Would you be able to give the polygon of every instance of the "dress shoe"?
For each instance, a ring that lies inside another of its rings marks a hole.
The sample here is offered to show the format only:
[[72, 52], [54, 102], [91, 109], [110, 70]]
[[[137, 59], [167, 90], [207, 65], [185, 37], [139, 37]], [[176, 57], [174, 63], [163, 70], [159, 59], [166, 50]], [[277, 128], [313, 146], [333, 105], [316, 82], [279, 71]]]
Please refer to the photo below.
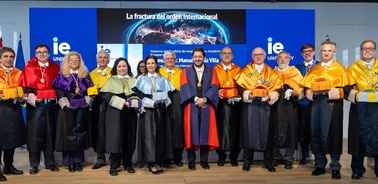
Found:
[[353, 173], [351, 176], [352, 179], [355, 180], [359, 180], [363, 175], [358, 173]]
[[18, 175], [23, 174], [23, 171], [21, 170], [16, 169], [13, 165], [12, 166], [8, 168], [4, 167], [3, 172], [3, 174], [9, 174]]
[[249, 171], [250, 169], [250, 164], [246, 163], [244, 163], [242, 169], [244, 171]]
[[292, 169], [292, 162], [290, 161], [286, 161], [284, 168], [287, 169]]
[[69, 172], [75, 172], [76, 170], [74, 165], [69, 165], [68, 168]]
[[200, 164], [202, 167], [202, 168], [207, 170], [211, 168], [210, 167], [208, 163], [207, 162], [203, 162]]
[[317, 176], [321, 174], [325, 173], [325, 169], [321, 168], [317, 168], [312, 172], [312, 176]]
[[188, 169], [193, 170], [197, 169], [195, 167], [195, 162], [189, 162], [188, 167]]
[[332, 170], [332, 179], [337, 180], [341, 178], [340, 171], [336, 170]]
[[155, 166], [157, 169], [159, 173], [163, 173], [164, 171], [161, 167], [160, 165], [155, 165]]
[[302, 158], [299, 163], [299, 165], [306, 165], [308, 162], [308, 158], [306, 157], [302, 157]]
[[29, 169], [29, 173], [32, 175], [39, 173], [38, 172], [38, 167], [32, 167]]
[[7, 180], [5, 176], [1, 173], [1, 170], [0, 173], [0, 181], [6, 181]]
[[276, 167], [280, 165], [283, 164], [283, 160], [278, 159], [274, 159], [272, 164], [275, 168]]
[[113, 176], [117, 176], [118, 174], [117, 170], [115, 169], [110, 169], [109, 172], [110, 175]]
[[218, 160], [217, 165], [220, 166], [224, 166], [225, 162], [225, 160]]
[[238, 161], [236, 160], [231, 160], [231, 166], [235, 167], [238, 166]]
[[100, 168], [106, 165], [101, 163], [97, 163], [91, 167], [93, 168], [91, 169], [95, 170]]
[[183, 162], [181, 160], [177, 160], [173, 162], [177, 165], [176, 166], [182, 167], [183, 166]]
[[270, 172], [275, 172], [276, 171], [275, 167], [271, 164], [267, 164], [269, 165], [265, 165], [266, 169]]
[[123, 169], [129, 173], [135, 173], [135, 169], [131, 166], [127, 167], [123, 167], [125, 168]]
[[83, 170], [81, 164], [80, 163], [76, 163], [75, 165], [74, 163], [75, 169], [75, 170], [81, 172]]
[[51, 166], [47, 166], [44, 168], [53, 172], [55, 172], [59, 171], [59, 168], [58, 167], [54, 165], [49, 165]]

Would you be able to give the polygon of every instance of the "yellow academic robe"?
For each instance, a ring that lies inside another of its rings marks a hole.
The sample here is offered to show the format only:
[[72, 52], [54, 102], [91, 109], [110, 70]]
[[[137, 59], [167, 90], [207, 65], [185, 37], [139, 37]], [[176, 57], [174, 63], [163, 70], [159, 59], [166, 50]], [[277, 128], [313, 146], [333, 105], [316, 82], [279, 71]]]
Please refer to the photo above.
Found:
[[289, 67], [287, 70], [283, 71], [279, 71], [277, 66], [274, 70], [277, 71], [278, 74], [283, 83], [288, 85], [289, 86], [295, 91], [299, 94], [300, 94], [303, 89], [299, 84], [303, 77], [299, 70], [295, 67], [293, 66], [289, 66]]
[[174, 72], [173, 75], [172, 73], [169, 79], [169, 75], [166, 70], [168, 69], [165, 67], [160, 68], [159, 71], [160, 75], [161, 75], [169, 80], [178, 91], [180, 91], [180, 77], [182, 70], [182, 69], [176, 66], [173, 68]]

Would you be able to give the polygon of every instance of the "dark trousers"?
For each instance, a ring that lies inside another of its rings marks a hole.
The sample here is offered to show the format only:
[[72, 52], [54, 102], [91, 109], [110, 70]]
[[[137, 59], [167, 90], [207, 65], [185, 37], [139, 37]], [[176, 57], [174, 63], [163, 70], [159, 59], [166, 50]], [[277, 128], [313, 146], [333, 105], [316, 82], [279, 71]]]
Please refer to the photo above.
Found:
[[302, 158], [307, 158], [305, 157], [309, 158], [309, 143], [302, 143], [304, 144], [300, 144], [302, 156]]
[[[208, 162], [209, 146], [207, 145], [201, 145], [200, 148], [200, 162]], [[196, 160], [196, 155], [195, 150], [193, 145], [192, 147], [186, 150], [187, 152], [188, 161], [191, 162], [195, 162]]]
[[105, 163], [106, 157], [105, 159], [105, 154], [101, 152], [96, 152], [97, 156], [97, 163], [101, 164], [105, 164]]
[[[248, 164], [252, 164], [254, 159], [254, 151], [256, 150], [252, 149], [251, 149], [244, 147], [244, 152], [243, 157], [244, 163]], [[272, 150], [270, 149], [263, 151], [264, 155], [264, 161], [265, 165], [269, 165], [272, 164]]]
[[[335, 170], [339, 171], [341, 168], [341, 164], [339, 163], [340, 159], [340, 155], [336, 155], [330, 154], [331, 162], [329, 165], [331, 170]], [[325, 168], [326, 165], [328, 161], [326, 155], [324, 154], [315, 154], [316, 158], [316, 167], [321, 168]]]
[[[230, 150], [229, 159], [232, 161], [237, 161], [237, 160], [239, 156], [239, 152], [240, 154], [241, 149], [232, 149], [234, 150]], [[228, 150], [223, 150], [218, 148], [217, 150], [216, 148], [216, 151], [218, 155], [218, 160], [224, 160], [222, 161], [226, 160], [227, 156], [226, 151]]]
[[[40, 163], [41, 157], [41, 152], [29, 152], [29, 158], [30, 166], [33, 167], [38, 167]], [[44, 155], [45, 165], [46, 166], [56, 165], [55, 164], [55, 160], [52, 149], [48, 151], [46, 151], [48, 150], [42, 151]], [[48, 145], [47, 143], [46, 145]]]
[[[352, 156], [351, 163], [351, 168], [353, 173], [362, 174], [364, 174], [366, 170], [364, 166], [364, 157], [360, 157]], [[378, 178], [378, 155], [373, 156], [375, 162], [374, 172]]]
[[[182, 159], [183, 148], [175, 148], [177, 149], [173, 149], [174, 157], [173, 161], [174, 160], [175, 161], [181, 161]], [[173, 160], [171, 159], [165, 159], [164, 162], [164, 164], [168, 164], [169, 165], [172, 161]]]
[[121, 164], [121, 160], [124, 167], [131, 167], [132, 165], [132, 154], [115, 153], [111, 153], [109, 157], [110, 167], [112, 169], [117, 169]]
[[62, 165], [70, 165], [83, 163], [85, 161], [84, 152], [85, 151], [81, 150], [79, 151], [63, 151], [62, 154]]
[[1, 163], [2, 152], [4, 152], [4, 159], [3, 157], [4, 163], [4, 168], [9, 168], [13, 166], [14, 159], [13, 161], [15, 150], [14, 149], [10, 150], [0, 150], [0, 165]]

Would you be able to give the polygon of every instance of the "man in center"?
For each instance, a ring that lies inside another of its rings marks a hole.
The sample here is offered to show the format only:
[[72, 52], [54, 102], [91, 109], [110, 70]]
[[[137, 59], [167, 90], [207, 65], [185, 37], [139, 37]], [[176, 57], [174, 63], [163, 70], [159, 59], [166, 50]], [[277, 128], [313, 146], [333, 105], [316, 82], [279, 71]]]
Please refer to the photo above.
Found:
[[204, 65], [205, 57], [205, 52], [203, 48], [195, 48], [192, 53], [193, 64], [182, 71], [180, 81], [181, 89], [180, 87], [181, 105], [183, 109], [184, 117], [184, 133], [185, 147], [187, 151], [188, 159], [189, 163], [188, 168], [191, 170], [195, 170], [196, 150], [200, 149], [200, 159], [202, 168], [209, 169], [208, 158], [208, 152], [219, 147], [218, 137], [216, 123], [216, 116], [215, 114], [219, 99], [218, 94], [218, 79], [216, 73], [213, 68]]

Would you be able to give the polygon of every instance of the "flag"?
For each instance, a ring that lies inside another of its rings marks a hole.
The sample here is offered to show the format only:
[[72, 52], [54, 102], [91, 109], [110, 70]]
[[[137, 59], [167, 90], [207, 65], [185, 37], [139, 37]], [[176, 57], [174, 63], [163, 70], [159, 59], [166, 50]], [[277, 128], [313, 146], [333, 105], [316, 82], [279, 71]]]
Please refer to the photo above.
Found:
[[21, 37], [21, 33], [20, 35], [20, 40], [18, 41], [18, 45], [16, 59], [16, 68], [20, 69], [18, 70], [23, 70], [25, 66], [25, 61], [23, 51]]
[[3, 46], [2, 41], [3, 43], [2, 39], [2, 36], [0, 36], [0, 50]]

